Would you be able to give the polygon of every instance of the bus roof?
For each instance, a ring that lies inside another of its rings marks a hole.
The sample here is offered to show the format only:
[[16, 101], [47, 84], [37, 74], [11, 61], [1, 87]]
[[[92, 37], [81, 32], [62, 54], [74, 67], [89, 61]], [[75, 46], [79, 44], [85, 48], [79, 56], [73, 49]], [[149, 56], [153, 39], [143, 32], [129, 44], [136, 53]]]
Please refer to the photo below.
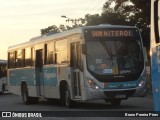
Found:
[[53, 34], [45, 35], [34, 37], [29, 40], [31, 41], [29, 41], [15, 45], [9, 47], [8, 50], [11, 50], [16, 49], [20, 47], [23, 47], [36, 44], [39, 43], [45, 42], [53, 39], [63, 38], [63, 37], [75, 34], [82, 33], [82, 31], [84, 31], [86, 29], [102, 28], [136, 28], [135, 26], [131, 26], [115, 25], [106, 24], [102, 24], [100, 25], [90, 26], [86, 26], [77, 28], [62, 32]]
[[7, 60], [0, 60], [0, 64], [7, 64]]

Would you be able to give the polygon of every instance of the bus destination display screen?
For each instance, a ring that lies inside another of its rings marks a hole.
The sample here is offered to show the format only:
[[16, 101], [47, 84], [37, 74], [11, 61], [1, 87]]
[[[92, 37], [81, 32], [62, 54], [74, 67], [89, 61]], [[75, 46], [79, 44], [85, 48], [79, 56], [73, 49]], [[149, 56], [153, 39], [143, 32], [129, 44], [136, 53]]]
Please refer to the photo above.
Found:
[[114, 38], [121, 37], [133, 37], [137, 36], [138, 32], [138, 30], [136, 29], [87, 29], [89, 30], [85, 30], [85, 35], [88, 39], [88, 37], [93, 38], [101, 38], [106, 37], [104, 38], [116, 37]]

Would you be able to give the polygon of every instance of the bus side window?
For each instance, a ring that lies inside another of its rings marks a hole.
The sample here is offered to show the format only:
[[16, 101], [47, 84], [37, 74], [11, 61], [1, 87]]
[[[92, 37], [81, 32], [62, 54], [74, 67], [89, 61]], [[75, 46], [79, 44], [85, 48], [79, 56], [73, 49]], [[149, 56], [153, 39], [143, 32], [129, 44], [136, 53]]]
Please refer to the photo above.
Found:
[[77, 68], [81, 70], [82, 72], [82, 62], [81, 53], [82, 49], [81, 51], [82, 47], [80, 44], [80, 42], [75, 42], [77, 43], [71, 43], [71, 59], [70, 66], [74, 68], [74, 69]]
[[82, 72], [82, 55], [81, 57], [82, 53], [81, 55], [82, 51], [82, 46], [80, 45], [80, 41], [77, 45], [77, 66]]
[[16, 66], [17, 68], [22, 67], [24, 67], [24, 50], [17, 50], [16, 53]]
[[25, 49], [25, 67], [29, 66], [33, 66], [33, 47], [29, 47]]
[[47, 43], [45, 46], [45, 55], [46, 53], [45, 57], [46, 61], [45, 60], [46, 64], [51, 64], [55, 63], [54, 58], [54, 42], [50, 42], [51, 43]]
[[159, 29], [159, 12], [158, 14], [159, 10], [158, 11], [159, 7], [158, 9], [159, 4], [158, 0], [156, 0], [154, 3], [154, 27], [155, 35], [155, 39], [156, 43], [159, 43], [160, 42], [159, 33], [160, 32]]
[[0, 79], [2, 77], [6, 77], [7, 75], [7, 71], [6, 64], [1, 64], [0, 67]]
[[67, 52], [67, 40], [65, 39], [63, 40], [56, 41], [55, 45], [56, 53], [56, 57], [55, 55], [56, 59], [57, 64], [61, 64], [68, 63]]
[[8, 55], [8, 68], [15, 68], [15, 51], [11, 51], [13, 52], [9, 52]]

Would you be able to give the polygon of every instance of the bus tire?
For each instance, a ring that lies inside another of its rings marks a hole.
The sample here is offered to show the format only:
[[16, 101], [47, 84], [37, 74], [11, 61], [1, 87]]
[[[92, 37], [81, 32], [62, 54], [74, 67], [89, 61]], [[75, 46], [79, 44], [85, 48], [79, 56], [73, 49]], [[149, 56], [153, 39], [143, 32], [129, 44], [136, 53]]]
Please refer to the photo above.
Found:
[[69, 108], [73, 107], [72, 106], [72, 101], [71, 101], [69, 89], [66, 89], [65, 92], [65, 106]]
[[64, 95], [64, 103], [66, 107], [71, 108], [74, 106], [74, 101], [71, 100], [70, 91], [68, 85], [65, 86]]
[[115, 99], [111, 100], [111, 105], [114, 107], [118, 107], [120, 105], [121, 101], [121, 99]]
[[39, 98], [37, 97], [29, 97], [30, 101], [30, 103], [37, 104], [39, 100]]
[[24, 84], [21, 86], [21, 90], [22, 102], [26, 104], [27, 106], [30, 102], [28, 94], [27, 86], [28, 85]]

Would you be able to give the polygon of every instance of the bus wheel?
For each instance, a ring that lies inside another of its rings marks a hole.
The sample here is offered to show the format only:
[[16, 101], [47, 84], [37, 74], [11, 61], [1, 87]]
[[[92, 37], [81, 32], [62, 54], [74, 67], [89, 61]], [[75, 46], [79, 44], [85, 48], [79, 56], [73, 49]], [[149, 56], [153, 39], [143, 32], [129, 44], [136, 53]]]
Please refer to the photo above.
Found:
[[120, 105], [121, 101], [120, 99], [115, 99], [111, 100], [111, 102], [112, 106], [117, 107]]
[[65, 99], [64, 97], [65, 101], [64, 99], [65, 105], [66, 107], [71, 108], [73, 107], [73, 101], [71, 100], [70, 93], [68, 86], [67, 86], [65, 90]]
[[26, 105], [29, 104], [29, 100], [27, 86], [24, 84], [23, 84], [21, 89], [22, 101], [22, 102], [26, 104]]

